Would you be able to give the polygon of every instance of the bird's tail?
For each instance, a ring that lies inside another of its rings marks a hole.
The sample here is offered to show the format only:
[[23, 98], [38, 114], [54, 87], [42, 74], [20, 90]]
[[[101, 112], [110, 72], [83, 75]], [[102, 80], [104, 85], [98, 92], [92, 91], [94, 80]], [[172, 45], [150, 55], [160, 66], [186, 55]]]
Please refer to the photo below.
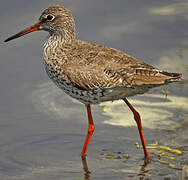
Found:
[[160, 73], [168, 77], [166, 80], [167, 83], [172, 82], [178, 81], [182, 81], [183, 79], [183, 77], [181, 73], [172, 73], [164, 71], [163, 71]]

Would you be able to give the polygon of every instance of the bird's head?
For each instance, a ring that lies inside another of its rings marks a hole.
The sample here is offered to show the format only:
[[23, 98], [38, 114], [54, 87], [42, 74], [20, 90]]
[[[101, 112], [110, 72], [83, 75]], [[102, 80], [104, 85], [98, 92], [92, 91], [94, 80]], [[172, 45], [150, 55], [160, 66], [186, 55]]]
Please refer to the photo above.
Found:
[[41, 15], [38, 22], [35, 24], [12, 36], [5, 40], [5, 42], [9, 41], [16, 38], [20, 37], [26, 34], [30, 33], [34, 31], [43, 30], [48, 31], [51, 35], [56, 34], [63, 36], [63, 38], [74, 38], [75, 36], [75, 25], [73, 17], [69, 10], [62, 6], [56, 5], [58, 6], [52, 6], [44, 10]]

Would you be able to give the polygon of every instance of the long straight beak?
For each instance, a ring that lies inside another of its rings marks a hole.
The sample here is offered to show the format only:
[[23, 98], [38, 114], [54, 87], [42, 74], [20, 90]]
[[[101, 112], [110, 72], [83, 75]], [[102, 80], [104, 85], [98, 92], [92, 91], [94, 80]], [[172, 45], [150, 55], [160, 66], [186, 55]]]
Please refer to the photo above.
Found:
[[33, 32], [33, 31], [42, 30], [43, 28], [40, 22], [38, 23], [37, 23], [33, 25], [28, 28], [27, 28], [24, 30], [10, 37], [3, 42], [8, 42], [9, 41], [17, 38], [27, 34]]

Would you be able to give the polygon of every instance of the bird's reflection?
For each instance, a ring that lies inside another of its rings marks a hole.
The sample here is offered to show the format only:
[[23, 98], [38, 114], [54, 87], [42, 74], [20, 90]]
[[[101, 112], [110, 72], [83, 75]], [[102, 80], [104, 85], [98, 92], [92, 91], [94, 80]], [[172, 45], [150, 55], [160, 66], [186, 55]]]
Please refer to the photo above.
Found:
[[[145, 160], [143, 165], [142, 165], [140, 170], [138, 174], [135, 175], [140, 177], [140, 180], [145, 180], [146, 175], [150, 172], [150, 169], [146, 168], [146, 166], [152, 161]], [[84, 156], [82, 157], [81, 157], [84, 173], [84, 180], [90, 180], [91, 171], [90, 173], [87, 162], [86, 156]]]
[[91, 173], [88, 168], [86, 156], [82, 156], [81, 159], [82, 159], [82, 163], [84, 171], [84, 178], [85, 180], [89, 180], [90, 179], [90, 175]]
[[[151, 170], [145, 167], [152, 161], [150, 160], [145, 160], [143, 165], [142, 165], [139, 173], [138, 174], [139, 178], [140, 176], [140, 180], [145, 180], [145, 177], [150, 171]], [[146, 178], [147, 180], [147, 177]]]

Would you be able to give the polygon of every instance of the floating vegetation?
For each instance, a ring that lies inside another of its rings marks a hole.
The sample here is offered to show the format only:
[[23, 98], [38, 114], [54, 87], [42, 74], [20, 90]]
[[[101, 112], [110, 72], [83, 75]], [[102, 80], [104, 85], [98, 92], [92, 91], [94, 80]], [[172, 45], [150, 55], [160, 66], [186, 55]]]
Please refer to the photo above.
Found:
[[109, 107], [108, 106], [104, 106], [103, 111], [106, 112], [108, 111]]
[[112, 152], [114, 153], [109, 153], [105, 155], [105, 158], [108, 159], [127, 159], [130, 157], [128, 156], [130, 155], [119, 152]]
[[123, 158], [128, 159], [129, 157], [129, 155], [128, 154], [124, 154], [123, 157]]
[[170, 165], [168, 166], [173, 168], [174, 166], [174, 164], [173, 164], [168, 161], [166, 161], [158, 159], [158, 163], [159, 161], [160, 163]]
[[[161, 145], [160, 146], [157, 140], [155, 144], [149, 144], [147, 147], [147, 149], [156, 149], [166, 151], [168, 151], [175, 154], [180, 155], [183, 153], [182, 151], [177, 149], [173, 149], [167, 146]], [[138, 147], [136, 148], [142, 149], [142, 145], [139, 144], [139, 142], [137, 142], [134, 144]]]
[[159, 151], [158, 156], [163, 157], [170, 159], [175, 159], [174, 155], [165, 153], [164, 152], [160, 152]]
[[[166, 164], [170, 167], [173, 168], [176, 166], [173, 164], [173, 160], [176, 160], [177, 156], [177, 155], [181, 155], [184, 153], [180, 150], [171, 148], [167, 146], [161, 145], [160, 146], [158, 141], [157, 140], [154, 144], [150, 144], [146, 147], [149, 149], [155, 149], [158, 151], [156, 152], [152, 152], [155, 156], [156, 154], [158, 158], [158, 162], [162, 164]], [[138, 147], [136, 148], [142, 149], [142, 145], [141, 145], [137, 142], [134, 144]]]
[[[153, 162], [157, 162], [161, 164], [167, 165], [170, 168], [177, 169], [181, 170], [182, 168], [178, 162], [178, 157], [184, 153], [182, 151], [178, 149], [174, 149], [170, 147], [164, 145], [160, 145], [158, 141], [156, 141], [156, 142], [147, 146], [147, 149], [150, 149], [150, 154], [152, 154], [151, 158]], [[107, 149], [103, 149], [101, 155], [106, 159], [116, 160], [120, 160], [124, 163], [128, 163], [130, 161], [135, 160], [135, 159], [134, 155], [132, 158], [130, 155], [120, 151], [117, 151], [107, 152], [108, 150]], [[141, 144], [139, 142], [135, 142], [136, 147], [139, 149], [143, 149]]]
[[106, 158], [109, 159], [121, 159], [121, 156], [120, 155], [116, 155], [112, 153], [110, 153], [106, 155]]
[[183, 54], [188, 53], [188, 49], [186, 48], [180, 48], [178, 51], [178, 53]]

